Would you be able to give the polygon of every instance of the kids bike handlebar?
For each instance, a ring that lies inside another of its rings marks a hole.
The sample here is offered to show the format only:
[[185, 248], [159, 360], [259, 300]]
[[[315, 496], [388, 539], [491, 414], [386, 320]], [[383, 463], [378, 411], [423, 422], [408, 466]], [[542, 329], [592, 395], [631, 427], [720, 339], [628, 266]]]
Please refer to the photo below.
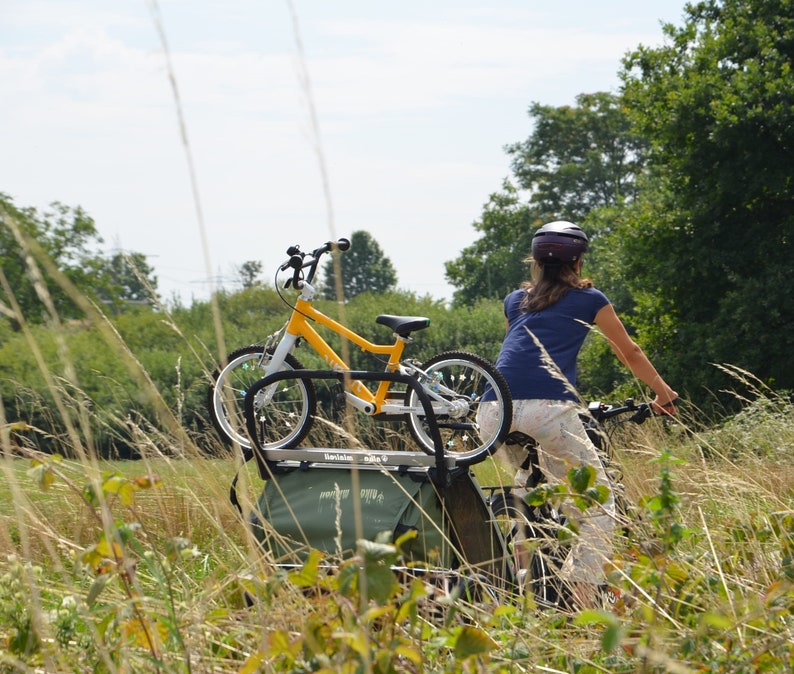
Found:
[[291, 285], [296, 288], [300, 288], [303, 280], [301, 274], [304, 269], [308, 269], [305, 278], [306, 283], [311, 283], [316, 272], [317, 266], [322, 255], [334, 250], [345, 251], [350, 248], [350, 240], [341, 237], [338, 241], [328, 241], [321, 246], [310, 252], [301, 251], [297, 244], [289, 247], [286, 252], [289, 257], [279, 268], [281, 272], [293, 268], [293, 276], [286, 281], [285, 288]]

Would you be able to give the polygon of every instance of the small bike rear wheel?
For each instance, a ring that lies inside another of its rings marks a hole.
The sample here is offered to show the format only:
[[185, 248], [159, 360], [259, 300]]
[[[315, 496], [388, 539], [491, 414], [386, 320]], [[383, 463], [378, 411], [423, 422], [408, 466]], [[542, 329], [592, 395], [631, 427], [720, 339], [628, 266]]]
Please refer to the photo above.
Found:
[[[547, 606], [558, 606], [564, 603], [564, 590], [559, 574], [566, 552], [561, 548], [556, 536], [560, 524], [557, 518], [550, 516], [550, 512], [543, 508], [535, 508], [530, 506], [516, 494], [505, 491], [500, 491], [493, 494], [488, 503], [495, 521], [502, 532], [513, 569], [525, 592], [531, 591], [537, 603]], [[525, 573], [519, 573], [523, 569]]]
[[[469, 465], [483, 460], [503, 442], [509, 431], [512, 420], [512, 401], [507, 383], [492, 363], [477, 355], [461, 351], [451, 351], [434, 356], [420, 367], [433, 383], [425, 384], [431, 399], [445, 455], [455, 456], [458, 465]], [[429, 423], [424, 412], [409, 412], [408, 419], [409, 432], [425, 453], [434, 455], [436, 450]], [[477, 412], [487, 393], [490, 399], [489, 405], [494, 404], [498, 419], [492, 430], [485, 431], [477, 422]], [[418, 392], [411, 388], [406, 394], [406, 404], [415, 409], [422, 407]]]
[[[211, 421], [223, 440], [230, 443], [237, 443], [242, 449], [250, 449], [252, 444], [247, 431], [244, 409], [245, 393], [263, 376], [269, 357], [262, 345], [251, 345], [237, 350], [229, 354], [226, 365], [214, 373], [208, 392], [208, 405]], [[316, 392], [313, 382], [309, 379], [296, 378], [279, 382], [275, 393], [266, 405], [255, 400], [255, 408], [260, 441], [265, 448], [294, 447], [304, 439], [309, 432], [316, 409]], [[304, 368], [298, 360], [289, 353], [281, 370], [299, 370]]]
[[525, 532], [529, 522], [530, 512], [527, 504], [514, 494], [506, 491], [498, 490], [489, 497], [488, 503], [495, 524], [501, 532], [505, 546], [505, 551], [508, 555], [507, 562], [514, 578], [519, 578], [519, 571], [522, 567], [520, 549], [521, 542], [525, 537]]

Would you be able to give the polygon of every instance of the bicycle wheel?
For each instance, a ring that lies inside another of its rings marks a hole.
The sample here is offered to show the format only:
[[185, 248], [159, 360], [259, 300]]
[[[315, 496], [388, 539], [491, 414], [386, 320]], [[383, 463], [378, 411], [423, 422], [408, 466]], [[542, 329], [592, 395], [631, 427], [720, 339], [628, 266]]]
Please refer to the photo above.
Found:
[[[441, 400], [431, 397], [445, 454], [456, 456], [458, 465], [468, 465], [483, 460], [498, 447], [508, 434], [512, 420], [512, 401], [506, 381], [491, 363], [477, 355], [460, 351], [450, 351], [435, 356], [421, 366], [421, 370], [428, 374], [431, 383], [426, 385], [435, 396], [440, 396]], [[435, 455], [435, 447], [424, 411], [408, 413], [408, 424], [411, 435], [424, 452]], [[493, 431], [486, 432], [476, 423], [477, 411], [485, 394], [490, 391], [494, 391], [498, 420]], [[406, 394], [406, 404], [414, 408], [421, 408], [418, 392], [410, 388]]]
[[508, 562], [514, 578], [518, 578], [522, 565], [519, 544], [524, 538], [524, 533], [529, 521], [530, 514], [527, 504], [514, 494], [500, 490], [494, 492], [487, 501], [496, 525], [500, 530], [505, 542], [505, 549], [509, 554]]
[[[507, 549], [511, 555], [510, 561], [513, 566], [515, 576], [526, 591], [531, 591], [537, 603], [548, 606], [556, 606], [564, 601], [564, 591], [559, 577], [564, 555], [556, 536], [556, 532], [559, 527], [559, 521], [544, 509], [531, 507], [522, 499], [515, 494], [504, 492], [495, 492], [492, 497], [489, 504], [492, 514], [504, 537]], [[527, 575], [522, 574], [520, 570], [525, 570]]]
[[[208, 393], [208, 404], [211, 421], [224, 441], [238, 444], [244, 449], [250, 449], [252, 444], [247, 432], [244, 411], [244, 401], [247, 390], [264, 376], [264, 369], [268, 357], [262, 345], [251, 345], [237, 350], [228, 355], [226, 366], [215, 372]], [[265, 405], [255, 403], [260, 440], [264, 447], [294, 447], [308, 434], [316, 409], [316, 390], [311, 379], [297, 379], [278, 382], [276, 391], [270, 401]], [[303, 370], [302, 364], [289, 353], [281, 370]]]

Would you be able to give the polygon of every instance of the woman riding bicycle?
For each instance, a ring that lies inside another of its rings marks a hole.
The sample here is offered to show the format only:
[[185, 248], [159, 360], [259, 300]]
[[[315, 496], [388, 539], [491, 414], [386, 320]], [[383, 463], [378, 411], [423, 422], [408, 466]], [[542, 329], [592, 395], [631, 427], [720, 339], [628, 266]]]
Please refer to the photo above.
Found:
[[[540, 466], [550, 483], [564, 483], [571, 468], [590, 466], [595, 469], [596, 485], [609, 486], [609, 481], [595, 447], [588, 437], [579, 416], [579, 398], [574, 387], [578, 354], [589, 331], [595, 325], [608, 341], [620, 361], [655, 393], [653, 408], [659, 413], [674, 414], [678, 395], [661, 377], [639, 346], [631, 339], [608, 299], [590, 280], [581, 277], [582, 259], [588, 248], [588, 237], [577, 225], [563, 220], [544, 224], [535, 234], [532, 241], [532, 279], [507, 296], [504, 302], [507, 330], [496, 365], [507, 381], [514, 401], [512, 430], [523, 433], [537, 440]], [[574, 503], [566, 504], [566, 514], [578, 524], [579, 535], [563, 565], [561, 576], [570, 589], [573, 601], [580, 608], [596, 605], [599, 586], [605, 582], [603, 568], [612, 551], [611, 539], [615, 528], [615, 504], [611, 492], [606, 502], [581, 511]], [[515, 480], [516, 487], [525, 488], [528, 474], [519, 467], [525, 457], [505, 446], [498, 454], [518, 470]], [[489, 408], [483, 405], [480, 416], [481, 426], [489, 428]]]

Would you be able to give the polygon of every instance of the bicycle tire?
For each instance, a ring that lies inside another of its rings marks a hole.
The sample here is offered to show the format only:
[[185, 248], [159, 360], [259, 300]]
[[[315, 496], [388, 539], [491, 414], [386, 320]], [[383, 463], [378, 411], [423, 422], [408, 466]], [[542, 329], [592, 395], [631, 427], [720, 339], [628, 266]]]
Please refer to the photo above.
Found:
[[516, 547], [528, 542], [529, 562], [527, 569], [528, 577], [522, 581], [525, 592], [530, 589], [537, 604], [548, 606], [557, 606], [565, 602], [565, 591], [559, 574], [564, 558], [556, 537], [556, 531], [561, 523], [553, 518], [546, 519], [540, 509], [530, 507], [526, 502], [515, 494], [501, 491], [493, 494], [489, 502], [489, 506], [495, 521], [499, 523], [505, 542], [506, 549], [510, 554], [510, 561], [515, 577], [520, 579], [519, 569], [521, 569], [520, 554]]
[[517, 578], [521, 565], [516, 544], [521, 538], [521, 530], [522, 524], [529, 521], [530, 514], [528, 505], [514, 494], [499, 490], [492, 494], [488, 501], [488, 505], [496, 525], [502, 534], [505, 544], [505, 550], [509, 555], [508, 564], [513, 576]]
[[[250, 345], [236, 350], [228, 355], [226, 365], [213, 373], [212, 381], [208, 389], [208, 405], [211, 422], [223, 441], [229, 443], [235, 443], [245, 450], [251, 449], [252, 444], [247, 431], [244, 412], [244, 402], [246, 391], [264, 376], [264, 364], [268, 358], [263, 345]], [[270, 415], [262, 420], [258, 426], [263, 448], [282, 448], [293, 447], [300, 443], [309, 432], [316, 412], [316, 388], [310, 379], [297, 378], [279, 383], [279, 389], [268, 404]], [[282, 370], [299, 370], [305, 368], [292, 354], [287, 354]]]
[[[467, 466], [483, 460], [497, 449], [509, 432], [512, 421], [512, 400], [507, 382], [493, 364], [478, 355], [462, 351], [450, 351], [436, 355], [421, 366], [421, 370], [433, 376], [440, 376], [441, 387], [452, 393], [442, 393], [447, 400], [459, 403], [459, 407], [450, 414], [436, 414], [436, 421], [440, 433], [445, 455], [456, 457], [457, 465]], [[495, 431], [484, 437], [476, 421], [477, 410], [484, 394], [490, 389], [494, 391], [500, 415], [499, 422]], [[410, 412], [407, 419], [409, 430], [416, 443], [428, 454], [434, 455], [436, 450], [424, 412]], [[415, 390], [409, 389], [406, 394], [406, 404], [413, 408], [421, 408], [419, 396]]]

